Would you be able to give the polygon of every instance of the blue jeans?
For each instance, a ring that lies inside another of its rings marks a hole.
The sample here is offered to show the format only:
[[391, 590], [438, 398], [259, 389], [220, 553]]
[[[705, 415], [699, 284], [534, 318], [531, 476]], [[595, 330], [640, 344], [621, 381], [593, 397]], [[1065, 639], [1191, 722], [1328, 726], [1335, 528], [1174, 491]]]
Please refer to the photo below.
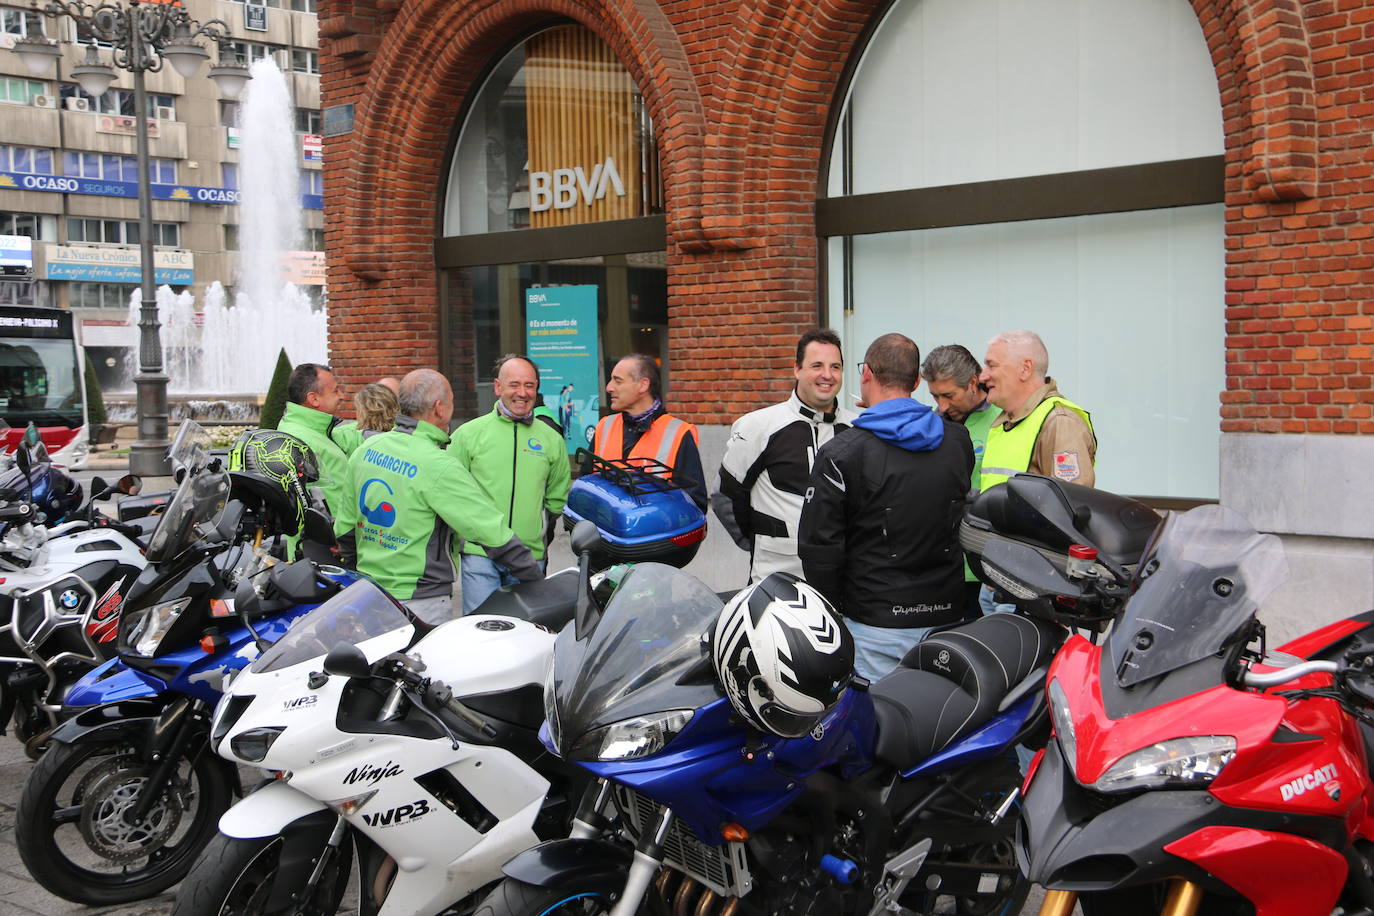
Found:
[[994, 601], [992, 589], [985, 585], [981, 589], [979, 596], [979, 602], [984, 615], [996, 613], [1014, 613], [1016, 610], [1016, 605], [1008, 603], [998, 603]]
[[926, 637], [931, 628], [925, 627], [899, 628], [886, 628], [863, 624], [846, 617], [844, 621], [854, 640], [855, 646], [855, 671], [872, 683], [896, 668], [904, 656]]
[[514, 586], [519, 580], [506, 567], [493, 561], [485, 556], [463, 554], [460, 563], [460, 575], [462, 606], [462, 616], [470, 614], [495, 591], [502, 586]]

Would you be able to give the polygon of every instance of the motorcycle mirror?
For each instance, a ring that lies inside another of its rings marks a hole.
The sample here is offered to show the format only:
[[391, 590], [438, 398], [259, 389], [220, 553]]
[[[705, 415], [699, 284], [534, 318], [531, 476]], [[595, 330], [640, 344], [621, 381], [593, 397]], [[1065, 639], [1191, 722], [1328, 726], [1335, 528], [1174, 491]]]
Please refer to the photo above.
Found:
[[572, 532], [570, 540], [572, 550], [575, 556], [581, 557], [588, 553], [601, 544], [600, 532], [592, 522], [584, 519], [576, 524]]
[[303, 529], [303, 537], [307, 540], [329, 547], [337, 543], [333, 529], [333, 524], [328, 515], [312, 507], [305, 510]]
[[322, 600], [317, 593], [315, 566], [307, 560], [274, 566], [269, 574], [274, 593], [294, 604], [303, 604]]
[[106, 480], [98, 475], [92, 478], [90, 482], [90, 490], [93, 499], [101, 499], [111, 494], [114, 490]]
[[235, 601], [234, 610], [240, 616], [246, 619], [262, 614], [261, 601], [250, 578], [244, 578], [237, 586], [235, 592]]
[[117, 491], [127, 495], [138, 495], [141, 491], [143, 483], [142, 479], [138, 475], [128, 474], [119, 478], [114, 485]]
[[15, 455], [15, 459], [18, 466], [25, 476], [27, 478], [32, 466], [32, 462], [28, 450], [21, 444], [16, 450]]
[[980, 560], [991, 585], [1023, 600], [1057, 596], [1076, 598], [1085, 595], [1082, 586], [1060, 571], [1051, 561], [1036, 550], [1028, 546], [1002, 540], [991, 540], [986, 544]]
[[341, 676], [351, 678], [367, 677], [370, 673], [370, 666], [362, 650], [352, 643], [338, 642], [326, 655], [323, 666], [325, 673], [334, 676]]

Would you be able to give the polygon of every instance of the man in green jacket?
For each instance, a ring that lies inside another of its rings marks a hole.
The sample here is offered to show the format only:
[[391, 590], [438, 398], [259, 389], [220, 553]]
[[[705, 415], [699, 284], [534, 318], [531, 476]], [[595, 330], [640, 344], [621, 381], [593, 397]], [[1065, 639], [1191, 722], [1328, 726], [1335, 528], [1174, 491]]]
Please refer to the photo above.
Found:
[[434, 370], [418, 369], [404, 376], [399, 397], [400, 410], [394, 430], [367, 439], [349, 458], [348, 469], [353, 498], [345, 504], [338, 519], [345, 532], [339, 540], [345, 562], [356, 560], [356, 569], [369, 576], [418, 615], [430, 622], [441, 622], [453, 616], [454, 536], [483, 545], [489, 556], [506, 567], [522, 582], [540, 578], [541, 572], [529, 550], [503, 521], [502, 515], [455, 456], [445, 449], [453, 408], [452, 388], [446, 378]]
[[[534, 421], [539, 382], [538, 367], [524, 355], [505, 354], [495, 364], [493, 388], [497, 401], [491, 412], [461, 425], [451, 438], [450, 451], [472, 475], [540, 565], [545, 555], [545, 515], [558, 516], [566, 502], [572, 478], [563, 437], [546, 423]], [[497, 588], [518, 581], [509, 569], [494, 561], [479, 544], [468, 542], [463, 548], [461, 562], [462, 613], [470, 614]]]
[[[1001, 409], [991, 403], [979, 380], [981, 368], [976, 358], [963, 346], [955, 344], [937, 347], [928, 353], [920, 372], [927, 383], [937, 412], [951, 420], [963, 423], [970, 436], [973, 448], [974, 460], [970, 491], [971, 496], [979, 493], [982, 461], [991, 423]], [[978, 600], [982, 585], [965, 561], [965, 582], [966, 618], [975, 619], [983, 613]]]
[[352, 493], [348, 486], [347, 456], [358, 444], [345, 435], [339, 442], [336, 436], [340, 421], [334, 414], [343, 399], [343, 391], [329, 366], [305, 362], [295, 367], [289, 377], [287, 385], [288, 404], [277, 428], [296, 437], [306, 444], [314, 454], [320, 471], [319, 486], [332, 516], [337, 520], [342, 505], [352, 500]]

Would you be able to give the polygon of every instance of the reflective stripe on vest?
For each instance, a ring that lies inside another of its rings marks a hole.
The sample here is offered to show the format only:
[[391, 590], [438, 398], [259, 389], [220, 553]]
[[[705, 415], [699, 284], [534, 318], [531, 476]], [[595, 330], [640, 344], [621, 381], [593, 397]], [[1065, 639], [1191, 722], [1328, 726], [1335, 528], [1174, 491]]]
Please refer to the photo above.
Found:
[[600, 421], [594, 436], [594, 450], [599, 457], [609, 460], [618, 460], [624, 457], [652, 459], [670, 468], [684, 437], [692, 433], [693, 427], [684, 421], [666, 414], [658, 417], [631, 450], [629, 456], [623, 455], [623, 414], [617, 413]]
[[1050, 412], [1057, 406], [1063, 406], [1079, 414], [1088, 425], [1089, 431], [1093, 430], [1090, 414], [1081, 407], [1060, 396], [1053, 396], [1044, 400], [1024, 419], [1008, 431], [1003, 424], [996, 424], [990, 429], [984, 452], [980, 486], [980, 491], [985, 491], [1016, 474], [1027, 472], [1039, 433]]

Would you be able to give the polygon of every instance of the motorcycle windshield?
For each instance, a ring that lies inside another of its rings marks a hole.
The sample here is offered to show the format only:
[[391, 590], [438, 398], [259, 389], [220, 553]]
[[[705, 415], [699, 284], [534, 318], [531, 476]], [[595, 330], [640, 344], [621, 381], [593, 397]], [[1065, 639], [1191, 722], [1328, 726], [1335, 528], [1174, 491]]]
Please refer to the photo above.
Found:
[[340, 642], [355, 644], [411, 625], [411, 620], [403, 610], [375, 584], [365, 579], [359, 579], [296, 622], [286, 634], [253, 662], [250, 669], [253, 673], [264, 673], [286, 668], [323, 657]]
[[724, 603], [704, 583], [674, 567], [649, 562], [635, 566], [620, 583], [592, 632], [579, 642], [571, 625], [562, 630], [555, 644], [553, 679], [558, 714], [554, 729], [560, 752], [566, 755], [585, 734], [600, 726], [669, 709], [692, 709], [710, 702], [719, 695], [712, 678], [692, 678], [687, 686], [678, 683], [684, 674], [703, 663], [709, 665], [709, 651], [703, 638], [715, 621]]
[[1126, 688], [1219, 653], [1255, 613], [1266, 597], [1287, 578], [1287, 563], [1278, 537], [1258, 534], [1241, 515], [1218, 505], [1205, 505], [1169, 518], [1140, 562], [1137, 586], [1107, 640], [1107, 649], [1119, 684]]
[[188, 547], [214, 530], [227, 503], [230, 487], [230, 479], [227, 472], [214, 472], [206, 470], [185, 476], [182, 481], [158, 525], [149, 539], [146, 557], [150, 563], [159, 563], [177, 556]]

